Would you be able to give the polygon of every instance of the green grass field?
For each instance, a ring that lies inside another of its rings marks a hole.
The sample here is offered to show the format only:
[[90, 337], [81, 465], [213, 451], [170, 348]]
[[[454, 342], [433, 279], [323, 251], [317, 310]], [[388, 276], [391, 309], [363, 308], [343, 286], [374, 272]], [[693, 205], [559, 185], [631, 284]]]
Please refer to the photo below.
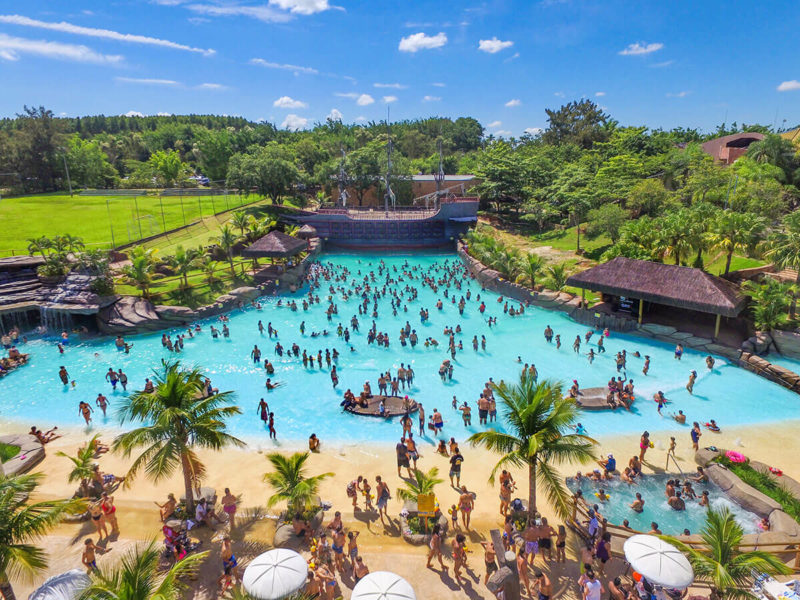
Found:
[[259, 200], [254, 196], [247, 198], [236, 195], [183, 197], [150, 195], [134, 197], [118, 196], [78, 196], [80, 195], [52, 194], [0, 199], [0, 257], [27, 253], [27, 239], [44, 235], [51, 236], [68, 233], [82, 238], [87, 247], [112, 247], [112, 242], [117, 246], [182, 226], [225, 210], [238, 208], [242, 204]]

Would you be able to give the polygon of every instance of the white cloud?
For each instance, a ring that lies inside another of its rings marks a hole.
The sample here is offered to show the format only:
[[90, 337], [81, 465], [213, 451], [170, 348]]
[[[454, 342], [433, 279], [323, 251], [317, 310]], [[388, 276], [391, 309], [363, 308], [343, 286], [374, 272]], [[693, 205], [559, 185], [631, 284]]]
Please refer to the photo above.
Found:
[[633, 55], [646, 55], [658, 51], [664, 47], [664, 43], [649, 43], [637, 42], [628, 45], [625, 49], [619, 52], [619, 54], [624, 56]]
[[652, 68], [663, 68], [671, 65], [676, 61], [672, 60], [669, 60], [649, 65]]
[[561, 98], [563, 98], [565, 97], [565, 93], [560, 91], [556, 92], [554, 92], [554, 96]]
[[800, 90], [800, 81], [794, 80], [788, 80], [782, 82], [776, 89], [781, 92], [785, 91], [789, 91]]
[[692, 92], [688, 91], [681, 91], [677, 93], [667, 93], [665, 97], [683, 98], [690, 94]]
[[606, 94], [606, 92], [602, 91], [598, 91], [597, 93], [596, 91], [594, 95], [597, 97], [604, 97]]
[[383, 96], [382, 101], [387, 104], [395, 102], [399, 99], [397, 96], [389, 95], [387, 96]]
[[502, 126], [502, 122], [498, 120], [495, 120], [487, 125], [488, 128], [497, 128], [501, 126]]
[[422, 100], [424, 102], [431, 102], [440, 101], [441, 97], [437, 96], [425, 95]]
[[334, 94], [335, 96], [340, 97], [346, 98], [355, 99], [359, 97], [358, 93], [354, 92], [340, 93], [338, 92]]
[[288, 129], [292, 131], [296, 131], [305, 127], [308, 123], [308, 119], [294, 114], [288, 114], [285, 118], [281, 124], [281, 127]]
[[496, 130], [495, 135], [499, 137], [504, 136], [511, 136], [512, 132], [507, 130]]
[[341, 121], [343, 120], [343, 116], [341, 112], [337, 109], [335, 108], [334, 107], [326, 117], [326, 120]]
[[273, 102], [273, 106], [279, 108], [290, 109], [294, 109], [307, 108], [307, 103], [292, 98], [288, 96], [282, 96]]
[[289, 64], [271, 62], [261, 58], [252, 58], [249, 62], [250, 64], [272, 69], [293, 71], [295, 74], [300, 73], [315, 75], [319, 73], [317, 69]]
[[420, 50], [440, 48], [446, 44], [448, 39], [445, 33], [441, 32], [433, 36], [429, 36], [422, 32], [420, 32], [402, 38], [398, 47], [400, 51], [414, 53]]
[[168, 116], [172, 116], [173, 113], [167, 112], [158, 112], [157, 115], [158, 116], [164, 117]]
[[132, 110], [125, 113], [121, 116], [132, 117], [143, 117], [145, 116], [142, 112]]
[[108, 65], [116, 65], [122, 62], [124, 56], [118, 55], [108, 55], [99, 53], [83, 45], [67, 44], [43, 40], [34, 40], [10, 36], [0, 33], [0, 58], [11, 61], [18, 60], [21, 54], [28, 54], [61, 60]]
[[216, 50], [198, 48], [167, 40], [147, 36], [121, 33], [113, 30], [102, 29], [79, 26], [66, 22], [46, 22], [19, 15], [0, 15], [0, 23], [37, 28], [66, 33], [113, 40], [117, 41], [158, 46], [168, 48], [200, 53], [207, 56], [215, 54]]
[[357, 122], [365, 122], [367, 121], [366, 117], [362, 116], [358, 116], [355, 120]]
[[197, 13], [212, 16], [243, 16], [253, 18], [267, 23], [284, 22], [289, 22], [292, 18], [291, 14], [263, 5], [257, 6], [227, 5], [203, 4], [188, 4], [186, 8]]
[[435, 82], [431, 84], [432, 86], [437, 87], [443, 88], [447, 86], [445, 85], [447, 84], [439, 82]]
[[374, 99], [371, 95], [367, 94], [360, 94], [356, 100], [356, 104], [359, 106], [366, 106], [374, 103]]
[[146, 78], [115, 77], [115, 80], [123, 83], [127, 83], [147, 85], [176, 86], [181, 85], [178, 81], [166, 79]]
[[517, 107], [521, 105], [522, 104], [521, 100], [517, 99], [512, 99], [505, 103], [506, 108], [507, 107]]
[[539, 134], [543, 131], [541, 128], [535, 127], [525, 128], [524, 133], [534, 136]]
[[505, 41], [499, 40], [496, 36], [489, 39], [483, 40], [479, 40], [479, 44], [478, 48], [479, 50], [487, 53], [494, 54], [499, 52], [514, 45], [514, 41]]
[[294, 13], [304, 15], [309, 15], [325, 11], [331, 8], [327, 0], [269, 0], [269, 4], [277, 6], [282, 9]]
[[203, 83], [199, 85], [198, 84], [197, 89], [206, 90], [212, 90], [219, 91], [228, 89], [228, 87], [222, 84], [216, 83]]
[[520, 53], [519, 52], [515, 52], [513, 55], [503, 60], [504, 63], [508, 63], [520, 57]]
[[409, 86], [398, 83], [373, 83], [373, 87], [381, 89], [395, 89], [400, 90], [405, 89]]

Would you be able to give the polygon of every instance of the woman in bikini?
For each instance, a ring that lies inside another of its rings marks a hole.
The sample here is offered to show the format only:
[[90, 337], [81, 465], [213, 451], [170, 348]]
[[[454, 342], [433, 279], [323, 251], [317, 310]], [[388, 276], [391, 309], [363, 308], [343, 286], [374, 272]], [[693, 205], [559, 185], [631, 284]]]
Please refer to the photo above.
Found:
[[466, 486], [461, 486], [461, 494], [459, 500], [459, 510], [461, 511], [462, 521], [466, 530], [469, 531], [469, 528], [471, 513], [474, 507], [474, 501], [472, 495], [467, 490]]
[[428, 554], [426, 568], [432, 568], [431, 562], [433, 558], [437, 558], [443, 571], [447, 573], [448, 567], [443, 564], [441, 548], [441, 536], [439, 524], [436, 524], [433, 529], [431, 539], [429, 543], [429, 552]]
[[114, 497], [109, 495], [104, 491], [101, 496], [101, 502], [100, 504], [104, 519], [106, 521], [111, 524], [111, 534], [119, 534], [119, 528], [116, 513], [116, 508], [114, 504]]
[[104, 537], [108, 537], [108, 532], [106, 526], [100, 500], [89, 505], [89, 510], [92, 522], [96, 528], [99, 537], [98, 541], [101, 541]]
[[160, 518], [163, 523], [172, 516], [175, 511], [177, 506], [177, 502], [173, 493], [169, 493], [167, 502], [163, 504], [158, 504], [156, 501], [155, 504], [160, 508]]
[[223, 507], [223, 511], [228, 515], [229, 521], [229, 527], [231, 531], [235, 526], [235, 517], [237, 509], [237, 498], [230, 492], [229, 488], [225, 488], [225, 494], [221, 500], [221, 503]]

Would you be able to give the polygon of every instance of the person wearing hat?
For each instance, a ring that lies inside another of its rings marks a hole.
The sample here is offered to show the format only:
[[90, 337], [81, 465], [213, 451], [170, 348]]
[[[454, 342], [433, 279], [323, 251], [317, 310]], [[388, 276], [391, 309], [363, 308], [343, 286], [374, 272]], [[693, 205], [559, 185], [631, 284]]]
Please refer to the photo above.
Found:
[[613, 454], [608, 454], [606, 459], [602, 459], [598, 462], [600, 466], [604, 467], [607, 476], [612, 473], [616, 470], [616, 460], [613, 456]]

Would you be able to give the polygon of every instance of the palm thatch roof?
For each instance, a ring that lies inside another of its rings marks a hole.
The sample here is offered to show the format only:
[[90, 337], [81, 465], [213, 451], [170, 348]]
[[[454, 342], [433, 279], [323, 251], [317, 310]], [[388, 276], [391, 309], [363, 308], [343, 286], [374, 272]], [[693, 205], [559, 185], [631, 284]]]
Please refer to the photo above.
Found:
[[571, 276], [567, 280], [568, 285], [616, 296], [622, 296], [670, 306], [730, 317], [736, 317], [744, 307], [745, 299], [735, 284], [695, 268], [618, 257], [608, 262]]
[[300, 238], [306, 239], [310, 239], [318, 236], [317, 230], [312, 226], [308, 224], [305, 224], [298, 230], [297, 235]]
[[271, 231], [271, 232], [257, 240], [241, 252], [244, 256], [254, 257], [284, 258], [296, 255], [306, 249], [307, 245], [306, 241], [283, 233], [278, 231]]

